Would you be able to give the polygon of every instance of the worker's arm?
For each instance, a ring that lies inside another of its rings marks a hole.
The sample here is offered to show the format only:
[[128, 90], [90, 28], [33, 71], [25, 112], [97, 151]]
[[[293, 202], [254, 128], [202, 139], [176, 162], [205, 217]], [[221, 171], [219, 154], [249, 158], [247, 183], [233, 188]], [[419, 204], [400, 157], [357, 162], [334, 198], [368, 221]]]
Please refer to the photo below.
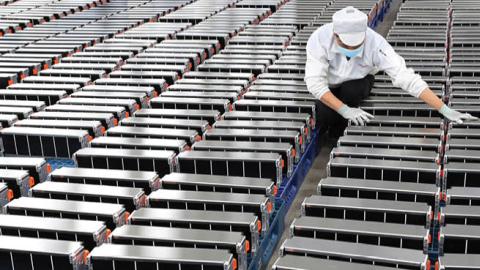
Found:
[[422, 91], [419, 97], [422, 100], [431, 107], [437, 110], [440, 110], [443, 105], [445, 105], [443, 101], [439, 98], [437, 96], [431, 89], [427, 87], [427, 88]]
[[305, 75], [304, 80], [310, 93], [317, 99], [321, 100], [325, 93], [329, 92], [328, 81], [327, 75], [329, 66], [327, 58], [327, 53], [325, 49], [321, 46], [319, 39], [319, 32], [314, 32], [310, 37], [307, 43], [306, 49], [307, 57], [305, 69]]
[[473, 120], [478, 119], [466, 113], [461, 113], [448, 107], [446, 104], [431, 91], [426, 82], [422, 79], [420, 75], [414, 73], [413, 69], [406, 68], [405, 60], [399, 55], [398, 55], [387, 41], [383, 39], [380, 43], [375, 54], [374, 63], [379, 69], [384, 71], [392, 78], [392, 82], [395, 87], [399, 87], [416, 97], [422, 100], [427, 104], [438, 111], [449, 120], [457, 123], [461, 123], [465, 120]]
[[357, 108], [350, 108], [332, 94], [328, 86], [328, 62], [325, 49], [320, 44], [318, 32], [314, 32], [309, 39], [307, 43], [307, 58], [305, 70], [305, 80], [309, 92], [327, 106], [336, 111], [346, 119], [350, 120], [357, 125], [362, 125], [370, 120], [373, 116]]
[[320, 101], [335, 111], [337, 111], [345, 104], [340, 100], [334, 95], [333, 95], [331, 91], [327, 91], [321, 98]]
[[478, 120], [478, 118], [474, 117], [467, 113], [461, 113], [448, 107], [441, 99], [437, 97], [437, 95], [429, 88], [425, 88], [421, 93], [419, 97], [422, 100], [431, 107], [437, 110], [448, 119], [456, 123], [463, 123], [464, 120]]

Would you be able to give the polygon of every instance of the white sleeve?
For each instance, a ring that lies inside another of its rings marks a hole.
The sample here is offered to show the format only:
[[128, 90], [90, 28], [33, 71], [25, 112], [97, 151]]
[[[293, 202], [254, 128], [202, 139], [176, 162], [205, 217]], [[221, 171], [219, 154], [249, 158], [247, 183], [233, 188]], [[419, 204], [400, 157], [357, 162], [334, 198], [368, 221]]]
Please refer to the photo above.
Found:
[[306, 49], [307, 53], [307, 58], [305, 70], [305, 75], [304, 80], [306, 83], [309, 92], [313, 94], [313, 96], [319, 99], [327, 92], [329, 91], [327, 74], [328, 70], [328, 63], [325, 50], [320, 44], [319, 39], [317, 32], [311, 35], [307, 43]]
[[425, 90], [429, 85], [423, 80], [419, 74], [415, 74], [414, 70], [406, 67], [405, 59], [396, 53], [389, 43], [384, 39], [377, 48], [375, 54], [374, 59], [374, 63], [379, 69], [384, 71], [391, 77], [393, 85], [400, 88], [409, 93], [413, 96], [419, 97], [423, 90]]

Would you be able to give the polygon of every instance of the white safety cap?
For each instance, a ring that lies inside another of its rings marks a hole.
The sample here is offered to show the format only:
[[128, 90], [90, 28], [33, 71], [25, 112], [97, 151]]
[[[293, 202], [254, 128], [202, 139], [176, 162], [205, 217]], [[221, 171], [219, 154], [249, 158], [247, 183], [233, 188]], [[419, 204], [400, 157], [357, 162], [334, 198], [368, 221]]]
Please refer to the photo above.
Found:
[[332, 18], [333, 22], [333, 29], [343, 43], [348, 46], [358, 46], [364, 41], [367, 29], [368, 18], [366, 14], [355, 8], [351, 6], [349, 6], [338, 11], [334, 14]]

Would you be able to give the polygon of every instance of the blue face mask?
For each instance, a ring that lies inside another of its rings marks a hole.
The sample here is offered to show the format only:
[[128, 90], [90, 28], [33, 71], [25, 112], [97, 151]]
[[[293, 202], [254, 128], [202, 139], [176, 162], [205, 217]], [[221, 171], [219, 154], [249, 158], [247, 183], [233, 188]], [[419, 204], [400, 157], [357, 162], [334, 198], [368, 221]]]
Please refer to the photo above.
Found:
[[340, 52], [344, 55], [349, 58], [352, 58], [356, 56], [361, 54], [363, 51], [364, 46], [363, 45], [360, 47], [354, 50], [350, 50], [342, 47], [337, 44], [337, 47]]

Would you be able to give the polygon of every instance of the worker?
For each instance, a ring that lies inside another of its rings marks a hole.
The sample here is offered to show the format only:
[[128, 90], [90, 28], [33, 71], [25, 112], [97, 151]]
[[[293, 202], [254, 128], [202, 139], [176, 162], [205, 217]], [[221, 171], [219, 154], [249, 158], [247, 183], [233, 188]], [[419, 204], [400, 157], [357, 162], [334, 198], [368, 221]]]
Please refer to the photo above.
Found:
[[461, 113], [448, 107], [437, 95], [432, 92], [425, 81], [411, 69], [407, 68], [404, 59], [396, 53], [390, 44], [380, 35], [367, 26], [368, 19], [366, 14], [353, 7], [349, 6], [333, 14], [333, 22], [318, 28], [309, 38], [306, 49], [307, 53], [305, 80], [309, 91], [317, 100], [316, 109], [317, 125], [321, 134], [327, 132], [330, 138], [337, 138], [341, 136], [349, 120], [356, 125], [366, 125], [374, 116], [357, 107], [363, 100], [368, 97], [374, 83], [374, 74], [381, 70], [390, 76], [394, 86], [399, 87], [413, 96], [419, 98], [432, 107], [439, 111], [444, 117], [453, 122], [460, 123], [466, 120], [476, 120], [476, 118], [467, 113]]

